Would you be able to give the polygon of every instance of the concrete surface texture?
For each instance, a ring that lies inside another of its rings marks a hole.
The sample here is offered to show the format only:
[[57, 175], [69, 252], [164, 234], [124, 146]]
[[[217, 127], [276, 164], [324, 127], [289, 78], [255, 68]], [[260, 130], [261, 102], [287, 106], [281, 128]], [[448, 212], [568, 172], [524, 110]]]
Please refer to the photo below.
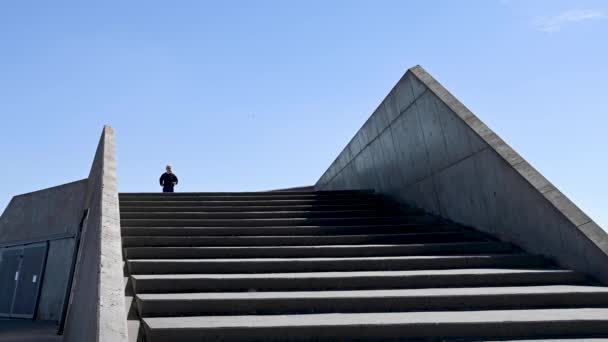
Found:
[[74, 238], [80, 223], [83, 213], [83, 205], [86, 194], [87, 179], [74, 182], [42, 190], [17, 196], [13, 198], [0, 218], [0, 247], [6, 247], [38, 242], [48, 242], [49, 246], [46, 266], [40, 291], [40, 296], [36, 316], [37, 320], [58, 322], [62, 315], [68, 280], [73, 256]]
[[22, 241], [35, 240], [43, 240], [51, 237], [76, 233], [83, 213], [84, 198], [86, 194], [87, 179], [42, 190], [13, 197], [0, 218], [0, 245], [11, 243], [17, 244]]
[[125, 262], [125, 302], [128, 307], [129, 340], [135, 342], [190, 341], [408, 341], [486, 340], [501, 338], [567, 338], [572, 341], [584, 338], [608, 336], [608, 287], [597, 286], [582, 273], [556, 267], [546, 259], [474, 230], [387, 200], [368, 191], [315, 192], [298, 190], [282, 192], [246, 193], [120, 193], [121, 222]]
[[98, 146], [88, 179], [85, 207], [89, 209], [88, 218], [83, 228], [71, 299], [65, 329], [65, 340], [77, 342], [83, 341], [114, 342], [127, 341], [127, 326], [124, 299], [124, 291], [122, 269], [121, 234], [120, 230], [117, 185], [114, 132], [111, 127], [105, 126]]
[[564, 267], [587, 273], [604, 283], [608, 283], [608, 236], [602, 229], [481, 121], [420, 66], [415, 66], [406, 73], [314, 186], [319, 190], [360, 189], [373, 189], [400, 202], [422, 208], [429, 212], [489, 233], [505, 241], [514, 243], [528, 251], [549, 257]]

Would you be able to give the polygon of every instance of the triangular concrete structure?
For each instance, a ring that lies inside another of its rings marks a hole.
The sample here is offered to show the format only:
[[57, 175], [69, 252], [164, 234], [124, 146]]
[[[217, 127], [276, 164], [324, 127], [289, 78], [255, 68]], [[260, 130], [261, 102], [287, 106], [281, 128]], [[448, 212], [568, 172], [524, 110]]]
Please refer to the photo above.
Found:
[[560, 265], [590, 274], [608, 284], [608, 235], [589, 217], [420, 66], [415, 66], [406, 73], [316, 184], [318, 190], [372, 188], [401, 202], [411, 204], [456, 222], [471, 226], [523, 247], [529, 252], [542, 254], [557, 261]]

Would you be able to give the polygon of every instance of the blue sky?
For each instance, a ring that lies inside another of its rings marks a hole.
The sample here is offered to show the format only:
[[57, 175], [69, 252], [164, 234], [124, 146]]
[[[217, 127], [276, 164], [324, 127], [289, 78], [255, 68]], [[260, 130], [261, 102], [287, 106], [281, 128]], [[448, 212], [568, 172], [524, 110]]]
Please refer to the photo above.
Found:
[[0, 171], [0, 211], [12, 196], [86, 177], [102, 125], [111, 124], [117, 132], [120, 190], [125, 191], [158, 191], [157, 179], [166, 163], [173, 163], [182, 191], [261, 190], [314, 183], [409, 66], [421, 64], [547, 177], [603, 226], [608, 228], [608, 183], [604, 181], [608, 164], [608, 85], [608, 3], [604, 1], [518, 1], [514, 0], [476, 1], [101, 1], [97, 3], [23, 0], [0, 3], [0, 154], [5, 165]]

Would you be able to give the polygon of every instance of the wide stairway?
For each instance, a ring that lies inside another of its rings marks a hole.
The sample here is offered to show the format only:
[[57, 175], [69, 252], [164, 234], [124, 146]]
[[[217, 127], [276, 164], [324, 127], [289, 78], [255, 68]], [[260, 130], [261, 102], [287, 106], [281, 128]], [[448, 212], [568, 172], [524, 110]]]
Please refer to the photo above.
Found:
[[542, 257], [526, 253], [513, 246], [472, 230], [425, 214], [418, 210], [396, 206], [367, 191], [224, 193], [122, 193], [120, 199], [130, 340], [151, 342], [224, 341], [470, 341], [541, 339], [608, 340], [608, 288], [599, 286], [579, 273], [558, 268]]

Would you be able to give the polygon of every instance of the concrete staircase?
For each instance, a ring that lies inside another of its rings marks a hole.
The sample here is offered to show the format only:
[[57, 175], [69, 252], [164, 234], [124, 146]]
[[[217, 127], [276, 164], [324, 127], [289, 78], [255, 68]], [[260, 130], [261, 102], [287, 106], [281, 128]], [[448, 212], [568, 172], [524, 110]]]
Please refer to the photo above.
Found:
[[364, 191], [315, 192], [289, 191], [258, 193], [180, 193], [170, 194], [124, 193], [120, 195], [121, 219], [125, 264], [126, 293], [131, 341], [161, 342], [192, 341], [304, 341], [504, 340], [543, 339], [601, 340], [608, 337], [608, 288], [593, 283], [582, 274], [557, 268], [540, 256], [528, 254], [515, 247], [469, 229], [427, 215], [415, 209], [398, 207]]

